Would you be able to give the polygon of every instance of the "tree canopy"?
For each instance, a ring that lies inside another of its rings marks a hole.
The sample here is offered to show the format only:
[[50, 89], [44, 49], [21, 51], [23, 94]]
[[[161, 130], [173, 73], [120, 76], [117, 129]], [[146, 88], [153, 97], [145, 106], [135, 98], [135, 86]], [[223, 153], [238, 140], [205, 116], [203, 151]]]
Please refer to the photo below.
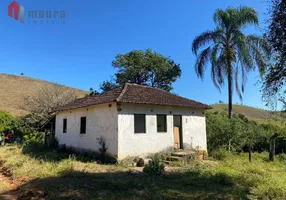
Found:
[[172, 90], [172, 84], [180, 77], [181, 73], [180, 65], [175, 63], [170, 57], [166, 57], [158, 53], [151, 50], [152, 49], [148, 49], [144, 51], [140, 50], [134, 50], [128, 53], [124, 54], [118, 54], [115, 59], [112, 63], [112, 65], [117, 71], [115, 74], [114, 80], [108, 81], [103, 82], [100, 87], [103, 92], [107, 91], [113, 88], [118, 86], [123, 85], [127, 82], [132, 83], [142, 84], [162, 89], [168, 91]]
[[[216, 26], [214, 30], [205, 31], [194, 39], [192, 45], [192, 51], [197, 57], [195, 68], [198, 77], [202, 79], [204, 78], [204, 72], [209, 62], [211, 65], [211, 74], [212, 80], [216, 88], [221, 89], [227, 78], [228, 86], [229, 114], [229, 118], [231, 118], [232, 112], [232, 98], [234, 85], [241, 100], [244, 90], [248, 72], [258, 67], [260, 73], [263, 74], [268, 63], [268, 59], [270, 54], [270, 49], [266, 41], [261, 37], [257, 35], [246, 35], [241, 31], [248, 25], [258, 25], [258, 17], [256, 12], [254, 9], [247, 7], [240, 7], [238, 8], [229, 8], [225, 10], [219, 9], [215, 12], [213, 19]], [[241, 77], [241, 83], [239, 83], [239, 77]]]
[[[286, 84], [286, 33], [286, 1], [280, 0], [272, 0], [272, 6], [270, 10], [270, 17], [268, 29], [267, 34], [267, 38], [274, 52], [274, 55], [272, 61], [272, 66], [268, 69], [265, 77], [265, 81], [263, 86], [264, 92], [264, 96], [265, 100], [273, 106], [278, 98], [284, 105], [286, 110], [286, 88], [285, 90]], [[275, 97], [273, 102], [273, 97]]]

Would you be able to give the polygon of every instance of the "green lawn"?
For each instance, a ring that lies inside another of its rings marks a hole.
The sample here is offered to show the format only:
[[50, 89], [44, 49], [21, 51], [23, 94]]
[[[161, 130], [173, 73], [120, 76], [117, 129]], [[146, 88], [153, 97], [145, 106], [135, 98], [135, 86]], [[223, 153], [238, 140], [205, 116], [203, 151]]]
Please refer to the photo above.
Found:
[[12, 169], [13, 178], [16, 180], [26, 180], [19, 187], [18, 192], [25, 191], [31, 188], [46, 192], [48, 199], [181, 199], [271, 199], [286, 199], [286, 161], [281, 161], [277, 158], [273, 163], [267, 161], [268, 154], [254, 154], [252, 163], [248, 163], [247, 154], [235, 155], [229, 154], [225, 160], [208, 164], [200, 162], [193, 162], [186, 165], [181, 168], [165, 174], [161, 176], [152, 176], [142, 173], [133, 173], [132, 169], [117, 165], [102, 165], [80, 158], [64, 154], [60, 154], [50, 151], [38, 152], [34, 155], [22, 152], [20, 148], [14, 146], [0, 147], [0, 160], [5, 161], [4, 166]]

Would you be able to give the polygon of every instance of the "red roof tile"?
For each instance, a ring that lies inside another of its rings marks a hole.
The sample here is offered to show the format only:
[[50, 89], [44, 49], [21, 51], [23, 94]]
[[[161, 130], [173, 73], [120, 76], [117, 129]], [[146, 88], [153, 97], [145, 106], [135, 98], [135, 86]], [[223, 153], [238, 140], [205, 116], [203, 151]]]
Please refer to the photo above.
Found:
[[125, 84], [125, 85], [114, 89], [104, 93], [75, 100], [75, 101], [68, 104], [60, 107], [54, 110], [55, 111], [67, 110], [72, 109], [91, 106], [101, 104], [114, 102], [123, 103], [127, 103], [144, 104], [161, 105], [172, 106], [189, 107], [196, 108], [211, 109], [211, 107], [205, 104], [198, 102], [182, 97], [176, 95], [166, 91], [160, 89], [154, 88], [148, 86], [128, 83]]

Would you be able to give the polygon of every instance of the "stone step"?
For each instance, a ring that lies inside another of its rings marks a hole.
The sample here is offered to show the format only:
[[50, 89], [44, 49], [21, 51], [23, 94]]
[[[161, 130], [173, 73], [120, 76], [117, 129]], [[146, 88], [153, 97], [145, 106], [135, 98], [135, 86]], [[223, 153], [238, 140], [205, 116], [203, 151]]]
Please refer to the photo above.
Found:
[[172, 161], [164, 160], [163, 162], [168, 165], [169, 165], [173, 162]]
[[192, 155], [196, 154], [193, 152], [174, 152], [170, 155], [177, 157], [183, 157]]
[[172, 156], [169, 157], [165, 160], [170, 161], [178, 161], [182, 159], [182, 157]]

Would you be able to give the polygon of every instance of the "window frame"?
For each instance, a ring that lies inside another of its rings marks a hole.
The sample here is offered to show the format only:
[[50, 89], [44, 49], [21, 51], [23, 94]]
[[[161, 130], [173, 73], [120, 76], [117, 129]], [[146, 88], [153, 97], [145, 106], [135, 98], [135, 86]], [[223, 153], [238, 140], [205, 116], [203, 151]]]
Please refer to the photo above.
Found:
[[[157, 129], [157, 133], [167, 133], [168, 132], [167, 127], [167, 114], [156, 114], [156, 121]], [[165, 122], [164, 125], [164, 131], [159, 131], [158, 128], [158, 116], [163, 116], [165, 120], [163, 121]]]
[[[146, 132], [146, 114], [135, 113], [134, 116], [134, 134], [146, 134], [147, 130]], [[136, 122], [135, 124], [136, 120], [135, 119], [136, 115], [139, 116], [141, 115], [142, 116], [143, 114], [144, 118], [144, 131], [142, 132], [136, 132]]]
[[[86, 134], [87, 130], [87, 117], [86, 116], [82, 116], [81, 118], [80, 116], [80, 134]], [[83, 126], [82, 128], [83, 123], [82, 120], [85, 119], [84, 130], [83, 132]]]
[[63, 118], [63, 133], [67, 133], [67, 118]]

